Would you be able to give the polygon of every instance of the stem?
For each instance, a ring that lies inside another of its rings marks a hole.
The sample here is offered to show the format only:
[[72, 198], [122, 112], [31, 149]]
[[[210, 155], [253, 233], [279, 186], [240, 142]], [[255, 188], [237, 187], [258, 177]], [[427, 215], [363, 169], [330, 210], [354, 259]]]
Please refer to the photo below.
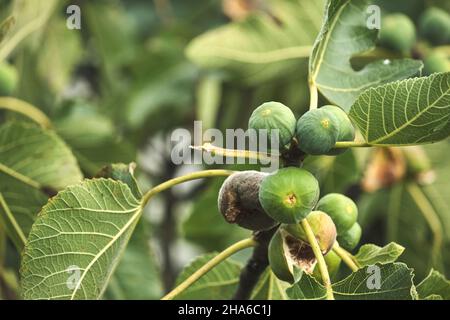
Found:
[[31, 119], [45, 128], [51, 128], [51, 122], [49, 118], [40, 110], [34, 106], [24, 101], [15, 98], [9, 97], [0, 97], [0, 109], [5, 109], [19, 113]]
[[2, 208], [5, 214], [7, 219], [11, 225], [15, 235], [11, 235], [11, 237], [19, 252], [20, 252], [27, 241], [26, 237], [22, 229], [18, 223], [10, 209], [7, 204], [1, 192], [0, 195], [0, 208]]
[[406, 187], [411, 197], [415, 203], [422, 213], [423, 216], [427, 222], [433, 234], [434, 242], [433, 240], [432, 256], [433, 266], [437, 267], [436, 266], [441, 249], [443, 240], [443, 232], [440, 220], [432, 205], [419, 187], [414, 183], [408, 182]]
[[254, 239], [250, 238], [248, 239], [242, 240], [232, 245], [220, 253], [196, 271], [179, 285], [161, 299], [162, 300], [170, 300], [181, 293], [212, 269], [220, 263], [235, 253], [242, 250], [247, 248], [256, 246], [257, 243]]
[[314, 81], [312, 80], [309, 81], [310, 100], [310, 110], [315, 109], [317, 109], [318, 105], [318, 90], [316, 85]]
[[253, 151], [246, 150], [242, 150], [226, 149], [214, 146], [210, 143], [206, 143], [201, 146], [191, 146], [192, 149], [197, 150], [204, 151], [210, 153], [214, 155], [220, 155], [226, 157], [240, 158], [261, 160], [270, 161], [274, 156], [278, 157], [280, 154], [271, 154]]
[[324, 285], [326, 289], [327, 300], [334, 300], [333, 290], [332, 289], [331, 282], [327, 266], [320, 248], [316, 238], [307, 220], [304, 219], [300, 222], [306, 234], [309, 243], [312, 249], [317, 260], [319, 269], [322, 279]]
[[359, 147], [371, 147], [372, 145], [368, 143], [360, 141], [339, 141], [338, 143], [337, 141], [334, 147], [335, 148], [342, 148]]
[[337, 242], [335, 242], [332, 249], [353, 272], [354, 272], [358, 271], [360, 267], [358, 265], [353, 256], [348, 252], [345, 249], [341, 248]]
[[252, 255], [241, 272], [238, 287], [232, 299], [235, 300], [245, 300], [249, 299], [261, 275], [268, 266], [269, 265], [268, 254], [268, 245], [273, 235], [278, 228], [278, 226], [269, 230], [263, 231], [255, 232], [254, 239], [258, 242], [254, 249]]
[[209, 177], [228, 176], [235, 172], [234, 171], [217, 169], [218, 170], [205, 170], [192, 173], [179, 177], [171, 179], [162, 183], [151, 189], [144, 195], [141, 201], [141, 206], [144, 207], [153, 196], [174, 186], [181, 183], [197, 179], [205, 178]]

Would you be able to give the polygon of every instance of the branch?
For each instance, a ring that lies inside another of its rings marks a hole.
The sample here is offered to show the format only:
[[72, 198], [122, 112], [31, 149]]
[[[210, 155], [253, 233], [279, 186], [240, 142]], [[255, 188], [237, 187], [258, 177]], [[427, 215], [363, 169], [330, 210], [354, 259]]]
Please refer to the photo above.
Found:
[[242, 250], [256, 245], [256, 241], [251, 238], [242, 240], [232, 245], [220, 253], [204, 265], [185, 280], [181, 284], [175, 288], [160, 300], [170, 300], [181, 293], [188, 288], [204, 275], [220, 263], [235, 253]]
[[277, 229], [277, 227], [266, 231], [260, 231], [255, 233], [254, 238], [256, 240], [257, 244], [253, 251], [253, 253], [251, 257], [248, 261], [245, 267], [242, 269], [238, 288], [234, 295], [232, 299], [235, 300], [245, 300], [249, 299], [253, 290], [261, 275], [269, 264], [268, 257], [268, 246], [271, 239], [274, 233]]
[[351, 254], [344, 249], [339, 246], [339, 245], [336, 241], [332, 249], [353, 272], [354, 272], [358, 271], [360, 267], [358, 265]]

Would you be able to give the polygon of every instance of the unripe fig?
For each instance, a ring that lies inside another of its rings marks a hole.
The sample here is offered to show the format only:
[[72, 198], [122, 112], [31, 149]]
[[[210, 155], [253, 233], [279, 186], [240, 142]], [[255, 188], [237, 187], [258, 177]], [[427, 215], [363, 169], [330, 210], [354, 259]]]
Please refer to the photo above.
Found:
[[424, 74], [429, 75], [433, 73], [446, 72], [450, 71], [450, 60], [444, 53], [435, 51], [426, 56], [424, 60]]
[[340, 246], [347, 250], [351, 251], [352, 250], [357, 246], [361, 238], [362, 231], [361, 226], [357, 223], [355, 223], [352, 227], [343, 233], [339, 235], [338, 234], [337, 240]]
[[288, 145], [291, 141], [295, 133], [296, 119], [290, 108], [279, 102], [267, 102], [255, 109], [250, 117], [248, 125], [248, 128], [258, 130], [267, 129], [268, 139], [271, 139], [271, 134], [273, 130], [278, 130], [279, 136], [279, 147], [281, 148]]
[[278, 170], [266, 176], [262, 182], [259, 193], [259, 200], [266, 213], [276, 221], [290, 224], [299, 222], [309, 214], [317, 203], [320, 191], [318, 182], [314, 176], [306, 170], [294, 167], [286, 167]]
[[[342, 260], [341, 259], [334, 251], [330, 251], [324, 257], [330, 277], [330, 278], [334, 278], [337, 274]], [[318, 266], [316, 265], [315, 267], [312, 275], [321, 283], [322, 283], [322, 278]]]
[[14, 66], [11, 65], [5, 62], [1, 62], [3, 63], [0, 63], [0, 95], [10, 95], [14, 90], [17, 85], [18, 80], [18, 76], [17, 71]]
[[344, 195], [335, 193], [330, 193], [320, 199], [318, 203], [316, 208], [328, 214], [331, 218], [336, 226], [337, 232], [339, 235], [350, 229], [357, 220], [358, 213], [358, 209], [356, 205], [353, 200], [349, 198]]
[[281, 280], [288, 282], [293, 283], [295, 278], [294, 275], [295, 271], [294, 268], [298, 268], [309, 274], [313, 271], [316, 261], [312, 248], [305, 242], [297, 239], [287, 233], [280, 228], [274, 235], [269, 243], [268, 256], [270, 266], [274, 274]]
[[385, 17], [382, 22], [380, 33], [380, 44], [385, 47], [394, 50], [404, 53], [409, 53], [413, 47], [416, 41], [416, 32], [414, 24], [409, 17], [404, 14], [398, 13], [390, 14]]
[[265, 230], [274, 227], [277, 223], [266, 214], [260, 203], [258, 195], [261, 183], [264, 178], [267, 174], [256, 171], [245, 171], [235, 173], [228, 177], [224, 182], [219, 192], [218, 201], [218, 208], [228, 223], [235, 223], [244, 228], [252, 230]]
[[[350, 120], [346, 112], [340, 108], [336, 106], [332, 105], [326, 105], [320, 108], [322, 109], [331, 112], [336, 118], [338, 122], [339, 131], [337, 141], [354, 141], [355, 137], [355, 129]], [[331, 155], [337, 155], [343, 153], [348, 149], [333, 149], [326, 154]]]
[[339, 132], [339, 122], [333, 113], [327, 110], [321, 109], [314, 109], [307, 112], [301, 116], [297, 123], [297, 131], [296, 135], [299, 148], [305, 153], [313, 155], [322, 155], [328, 153], [334, 146], [338, 138]]
[[[306, 218], [316, 238], [322, 253], [322, 254], [326, 254], [330, 251], [334, 244], [336, 240], [337, 233], [335, 225], [333, 221], [330, 216], [325, 213], [321, 211], [312, 211]], [[299, 223], [297, 224], [283, 225], [282, 228], [297, 239], [302, 240], [307, 242], [308, 240], [305, 232], [301, 224]]]
[[420, 34], [427, 39], [434, 45], [442, 45], [450, 43], [450, 15], [445, 11], [441, 9], [435, 7], [431, 7], [424, 12], [420, 18], [419, 22], [419, 26]]

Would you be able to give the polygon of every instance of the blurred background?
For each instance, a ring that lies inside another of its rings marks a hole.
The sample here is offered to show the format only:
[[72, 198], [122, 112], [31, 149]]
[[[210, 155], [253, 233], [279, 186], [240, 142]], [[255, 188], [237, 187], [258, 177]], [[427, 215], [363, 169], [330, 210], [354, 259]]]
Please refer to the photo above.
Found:
[[[306, 111], [309, 101], [307, 85], [307, 56], [303, 48], [312, 45], [321, 26], [325, 0], [84, 0], [0, 0], [0, 94], [17, 97], [38, 107], [51, 118], [57, 132], [71, 147], [86, 177], [93, 177], [105, 164], [137, 162], [137, 177], [143, 190], [183, 173], [198, 170], [201, 166], [175, 166], [170, 159], [170, 135], [177, 127], [192, 129], [194, 120], [203, 120], [203, 128], [247, 128], [248, 118], [254, 108], [266, 101], [279, 101], [292, 108], [297, 117]], [[401, 259], [417, 270], [417, 278], [423, 278], [432, 266], [450, 277], [450, 185], [449, 140], [411, 152], [416, 159], [420, 153], [431, 165], [426, 168], [434, 183], [424, 185], [423, 189], [435, 212], [435, 219], [431, 222], [405, 191], [403, 181], [412, 178], [405, 165], [405, 156], [389, 149], [349, 151], [339, 157], [310, 157], [305, 165], [320, 179], [322, 194], [341, 191], [358, 201], [363, 232], [362, 243], [371, 242], [381, 245], [394, 240], [407, 248]], [[181, 269], [198, 254], [222, 249], [250, 233], [226, 223], [216, 209], [217, 193], [223, 179], [218, 179], [186, 184], [158, 196], [151, 204], [106, 293], [105, 298], [124, 299], [155, 299], [172, 287]], [[417, 24], [425, 8], [433, 6], [450, 14], [450, 1], [399, 0], [395, 1], [376, 1], [384, 12], [404, 12]], [[374, 54], [363, 54], [352, 61], [357, 68], [374, 59], [400, 57], [405, 54], [378, 47]], [[78, 5], [81, 10], [81, 29], [70, 30], [66, 25], [68, 5]], [[435, 45], [419, 38], [413, 57], [425, 60], [434, 46], [442, 48], [450, 44]], [[17, 266], [18, 257], [9, 249], [6, 266]], [[14, 285], [10, 285], [3, 298], [17, 298]], [[1, 111], [0, 122], [19, 115]], [[245, 262], [247, 254], [240, 254], [236, 260]], [[214, 298], [214, 293], [210, 293], [202, 298]]]

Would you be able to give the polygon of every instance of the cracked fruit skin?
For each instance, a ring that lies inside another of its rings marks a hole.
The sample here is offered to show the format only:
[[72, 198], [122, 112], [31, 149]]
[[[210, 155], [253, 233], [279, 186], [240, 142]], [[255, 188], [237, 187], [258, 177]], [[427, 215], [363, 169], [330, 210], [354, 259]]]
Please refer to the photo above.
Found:
[[361, 238], [362, 231], [361, 226], [357, 223], [356, 222], [353, 226], [342, 234], [338, 235], [337, 240], [340, 246], [347, 250], [351, 251], [352, 250], [357, 246]]
[[320, 199], [318, 203], [316, 208], [328, 214], [331, 218], [336, 226], [338, 234], [342, 234], [349, 229], [356, 223], [358, 214], [358, 209], [356, 205], [353, 200], [349, 198], [344, 195], [335, 193], [330, 193]]
[[297, 223], [306, 217], [310, 213], [317, 203], [320, 191], [318, 182], [314, 176], [306, 170], [294, 167], [289, 167], [280, 169], [275, 172], [270, 174], [265, 177], [261, 184], [259, 192], [259, 199], [262, 206], [266, 213], [275, 220], [279, 222], [288, 224]]
[[255, 109], [249, 119], [248, 126], [251, 129], [259, 130], [266, 129], [268, 136], [268, 142], [270, 142], [272, 130], [279, 130], [279, 148], [289, 145], [295, 133], [296, 119], [290, 108], [281, 103], [271, 101], [273, 102], [266, 102]]
[[[322, 109], [331, 112], [336, 118], [338, 122], [339, 131], [337, 141], [354, 141], [355, 137], [355, 129], [350, 120], [346, 112], [340, 108], [336, 106], [332, 105], [326, 105], [320, 108]], [[340, 149], [333, 149], [326, 155], [337, 155], [343, 153], [348, 149], [338, 148]]]
[[416, 41], [416, 30], [414, 24], [408, 16], [400, 13], [387, 15], [383, 20], [379, 35], [380, 35], [380, 44], [385, 47], [399, 52], [406, 53], [410, 52], [414, 45]]
[[[337, 276], [342, 259], [333, 251], [330, 251], [324, 257], [328, 270], [331, 279]], [[322, 283], [322, 279], [319, 268], [316, 264], [312, 276], [321, 283]]]
[[[324, 255], [328, 253], [332, 248], [336, 240], [337, 233], [335, 225], [332, 219], [325, 212], [319, 211], [312, 211], [306, 218], [318, 242], [321, 251]], [[291, 235], [300, 240], [308, 242], [306, 234], [301, 224], [292, 224], [288, 225], [283, 225], [284, 230]]]
[[271, 269], [278, 279], [291, 283], [295, 282], [295, 269], [299, 269], [311, 275], [316, 264], [316, 260], [311, 247], [305, 242], [296, 239], [279, 228], [270, 241], [268, 249], [268, 258]]
[[3, 62], [4, 63], [0, 63], [0, 95], [9, 95], [13, 92], [17, 85], [18, 80], [18, 76], [17, 71], [14, 66], [11, 65], [7, 63]]
[[422, 15], [419, 20], [419, 29], [422, 36], [430, 41], [434, 45], [444, 45], [450, 43], [450, 14], [443, 10], [435, 7], [431, 7], [425, 11]]
[[220, 212], [228, 223], [235, 223], [244, 228], [255, 231], [266, 230], [275, 226], [277, 223], [266, 214], [260, 203], [258, 196], [261, 182], [268, 174], [255, 171], [244, 171], [242, 172], [237, 172], [229, 176], [224, 182], [219, 192], [218, 201], [218, 207]]
[[339, 122], [336, 117], [332, 112], [321, 108], [319, 109], [314, 109], [307, 112], [297, 121], [297, 131], [296, 135], [298, 142], [298, 147], [305, 153], [313, 155], [323, 155], [328, 153], [334, 147], [339, 135]]

